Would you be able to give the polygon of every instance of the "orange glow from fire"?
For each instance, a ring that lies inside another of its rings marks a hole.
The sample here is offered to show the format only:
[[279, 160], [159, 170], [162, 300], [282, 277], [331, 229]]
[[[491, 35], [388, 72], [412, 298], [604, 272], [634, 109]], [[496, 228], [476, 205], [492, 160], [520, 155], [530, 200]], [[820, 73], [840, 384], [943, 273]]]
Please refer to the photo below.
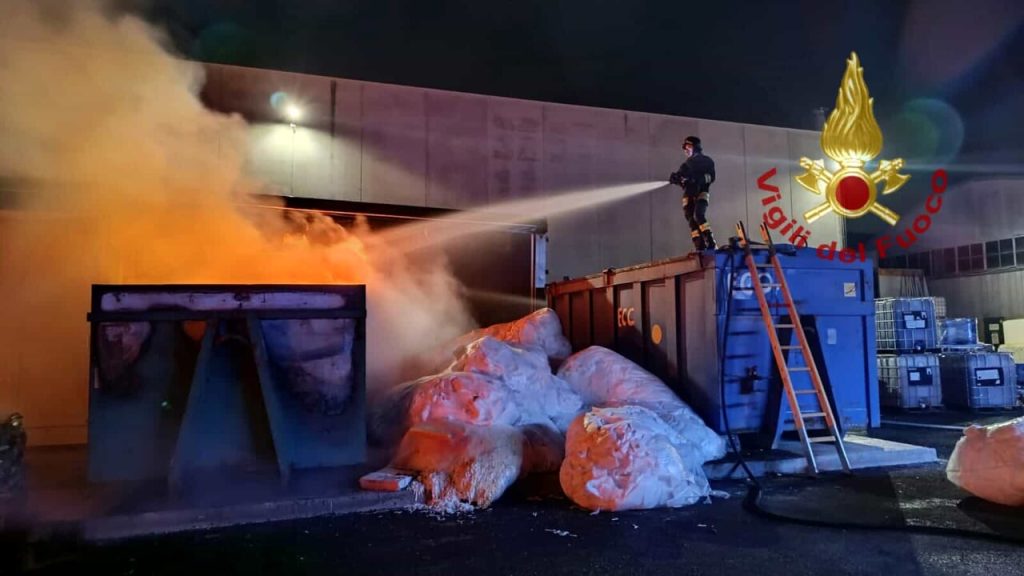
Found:
[[109, 15], [97, 1], [51, 4], [15, 0], [0, 8], [0, 177], [11, 179], [22, 203], [15, 210], [0, 212], [0, 398], [0, 411], [21, 410], [36, 441], [72, 441], [85, 423], [88, 367], [86, 312], [92, 283], [366, 283], [368, 292], [369, 387], [392, 384], [399, 360], [472, 327], [459, 295], [459, 288], [441, 261], [412, 260], [407, 254], [417, 247], [381, 242], [361, 226], [346, 231], [324, 215], [246, 207], [246, 194], [262, 187], [245, 176], [246, 124], [239, 118], [206, 111], [196, 96], [202, 81], [202, 67], [168, 55], [161, 35], [135, 17]]

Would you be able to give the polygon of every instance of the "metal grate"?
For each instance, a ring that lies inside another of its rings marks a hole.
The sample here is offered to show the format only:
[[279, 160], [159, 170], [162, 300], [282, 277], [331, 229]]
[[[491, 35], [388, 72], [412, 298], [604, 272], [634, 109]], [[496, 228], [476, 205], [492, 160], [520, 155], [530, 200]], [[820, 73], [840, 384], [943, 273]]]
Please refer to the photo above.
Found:
[[933, 351], [938, 347], [935, 319], [935, 302], [930, 296], [920, 298], [884, 298], [875, 300], [876, 346], [878, 351], [899, 353]]

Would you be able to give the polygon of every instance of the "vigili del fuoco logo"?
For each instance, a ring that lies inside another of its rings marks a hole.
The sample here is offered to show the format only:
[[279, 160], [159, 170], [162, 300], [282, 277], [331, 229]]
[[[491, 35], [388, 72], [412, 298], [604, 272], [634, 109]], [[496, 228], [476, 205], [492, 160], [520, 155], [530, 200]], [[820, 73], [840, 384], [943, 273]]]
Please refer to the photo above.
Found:
[[[895, 192], [905, 185], [911, 176], [899, 173], [905, 164], [901, 158], [881, 159], [871, 171], [867, 167], [881, 152], [883, 144], [882, 132], [873, 114], [873, 100], [869, 95], [856, 52], [850, 54], [834, 108], [824, 126], [821, 137], [821, 149], [827, 157], [840, 165], [835, 173], [826, 168], [824, 160], [802, 157], [799, 163], [805, 172], [794, 179], [801, 187], [823, 199], [822, 203], [802, 214], [804, 223], [809, 224], [831, 212], [845, 218], [859, 218], [871, 213], [894, 227], [900, 220], [900, 216], [879, 202], [878, 198]], [[762, 199], [762, 205], [766, 207], [763, 218], [767, 226], [785, 236], [796, 246], [807, 248], [811, 232], [794, 218], [788, 218], [781, 206], [774, 204], [782, 197], [779, 188], [767, 182], [778, 172], [773, 168], [757, 179], [758, 188], [771, 194]], [[925, 204], [925, 212], [917, 216], [910, 225], [896, 235], [895, 243], [907, 250], [931, 225], [931, 215], [939, 212], [947, 182], [946, 171], [939, 169], [931, 176], [932, 192]], [[865, 247], [862, 242], [855, 248], [845, 248], [837, 253], [841, 262], [866, 261]], [[880, 259], [895, 245], [893, 238], [886, 233], [875, 240]], [[831, 260], [836, 257], [836, 242], [818, 246], [817, 256]]]

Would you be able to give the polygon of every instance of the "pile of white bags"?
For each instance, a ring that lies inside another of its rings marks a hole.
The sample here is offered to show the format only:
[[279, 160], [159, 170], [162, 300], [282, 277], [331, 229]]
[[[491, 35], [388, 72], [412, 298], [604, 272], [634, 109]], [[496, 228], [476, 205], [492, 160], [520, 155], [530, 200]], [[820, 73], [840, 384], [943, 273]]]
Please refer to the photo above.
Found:
[[572, 356], [558, 369], [558, 374], [588, 405], [607, 407], [632, 405], [645, 407], [652, 411], [698, 451], [702, 463], [724, 457], [726, 450], [724, 439], [707, 427], [703, 421], [658, 378], [614, 351], [598, 346], [592, 346]]
[[567, 355], [568, 346], [554, 312], [545, 309], [517, 321], [476, 331], [450, 344], [450, 364], [442, 372], [397, 386], [371, 412], [371, 429], [376, 439], [403, 438], [390, 467], [416, 473], [432, 507], [453, 511], [468, 504], [485, 508], [518, 478], [529, 473], [557, 471], [564, 457], [564, 430], [583, 407], [579, 396], [551, 372], [550, 364], [559, 360], [548, 353]]
[[597, 407], [576, 419], [570, 428], [566, 444], [566, 458], [560, 470], [560, 482], [565, 493], [576, 503], [590, 509], [617, 510], [690, 505], [711, 492], [702, 467], [702, 463], [725, 456], [725, 442], [715, 433], [657, 377], [615, 352], [599, 346], [592, 346], [570, 357], [557, 373], [588, 405]]
[[434, 508], [445, 511], [458, 511], [468, 506], [487, 507], [503, 493], [517, 479], [528, 474], [557, 471], [564, 457], [564, 438], [558, 431], [545, 425], [510, 426], [506, 425], [481, 426], [452, 420], [436, 420], [415, 425], [404, 435], [390, 468], [415, 472], [424, 489], [427, 502]]
[[581, 398], [563, 380], [551, 373], [548, 357], [543, 350], [536, 348], [517, 348], [491, 336], [485, 336], [466, 347], [461, 357], [448, 368], [453, 372], [467, 372], [487, 376], [502, 382], [509, 390], [519, 411], [518, 424], [551, 424], [564, 433], [571, 421], [582, 408]]
[[[480, 329], [451, 343], [452, 362], [440, 373], [406, 383], [388, 392], [388, 396], [371, 413], [376, 439], [402, 438], [390, 467], [415, 473], [424, 487], [429, 505], [444, 510], [456, 510], [468, 505], [487, 507], [518, 478], [529, 473], [558, 471], [563, 490], [576, 503], [590, 509], [614, 510], [689, 505], [711, 492], [701, 466], [705, 461], [724, 456], [724, 442], [657, 378], [611, 350], [593, 346], [573, 356], [554, 312], [546, 308], [515, 322]], [[550, 367], [562, 365], [556, 375]]]
[[519, 349], [541, 350], [549, 360], [551, 366], [557, 367], [563, 360], [571, 354], [571, 345], [562, 333], [560, 322], [555, 312], [548, 308], [544, 308], [513, 322], [498, 324], [475, 330], [452, 340], [418, 356], [408, 359], [403, 371], [410, 379], [422, 374], [435, 374], [443, 371], [455, 360], [461, 357], [468, 345], [484, 337], [488, 336], [511, 345]]
[[458, 340], [465, 344], [477, 340], [484, 336], [490, 336], [521, 348], [534, 348], [542, 350], [553, 362], [558, 363], [568, 357], [572, 352], [571, 345], [562, 333], [560, 321], [556, 313], [549, 308], [544, 308], [513, 322], [494, 325], [474, 331]]
[[535, 348], [518, 348], [489, 336], [485, 336], [457, 350], [454, 361], [444, 371], [397, 386], [378, 395], [371, 403], [369, 429], [373, 440], [384, 445], [394, 445], [412, 425], [431, 420], [452, 420], [482, 425], [496, 424], [515, 425], [542, 424], [551, 426], [564, 433], [572, 419], [583, 408], [580, 398], [567, 384], [552, 373], [545, 352]]
[[454, 421], [436, 421], [417, 425], [405, 434], [391, 467], [402, 470], [415, 471], [424, 488], [427, 501], [433, 507], [447, 511], [456, 511], [467, 505], [486, 507], [499, 497], [521, 474], [524, 458], [524, 434], [514, 427], [502, 425], [480, 426]]
[[569, 428], [566, 444], [566, 457], [560, 469], [560, 483], [566, 494], [577, 504], [590, 510], [612, 510], [645, 509], [665, 506], [674, 507], [689, 505], [710, 494], [710, 487], [702, 468], [703, 461], [691, 442], [649, 410], [638, 405], [610, 408], [596, 408], [578, 417]]
[[449, 372], [429, 377], [411, 383], [412, 393], [408, 410], [408, 422], [410, 426], [431, 421], [453, 421], [483, 426], [510, 425], [517, 424], [521, 416], [509, 389], [502, 381], [478, 374], [465, 372]]
[[1024, 506], [1024, 416], [1009, 421], [988, 426], [971, 425], [964, 430], [964, 435], [957, 443], [947, 465], [947, 477], [952, 483], [976, 496], [997, 503], [1012, 506]]

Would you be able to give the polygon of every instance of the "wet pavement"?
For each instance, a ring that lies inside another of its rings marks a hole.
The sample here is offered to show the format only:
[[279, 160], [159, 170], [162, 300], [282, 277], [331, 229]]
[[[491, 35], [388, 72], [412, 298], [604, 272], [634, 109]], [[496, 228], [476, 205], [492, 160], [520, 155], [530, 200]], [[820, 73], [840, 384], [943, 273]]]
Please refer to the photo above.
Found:
[[[95, 545], [68, 540], [37, 544], [27, 560], [30, 574], [78, 573], [89, 567], [106, 574], [259, 573], [406, 574], [739, 574], [745, 575], [846, 574], [1021, 574], [1024, 563], [1024, 545], [992, 540], [1024, 538], [1024, 512], [988, 504], [959, 491], [944, 479], [944, 463], [892, 470], [859, 472], [854, 478], [766, 478], [762, 507], [776, 513], [817, 521], [869, 524], [888, 529], [827, 528], [780, 521], [748, 512], [741, 504], [747, 487], [742, 481], [716, 482], [714, 487], [729, 491], [731, 497], [680, 509], [591, 514], [560, 498], [532, 499], [519, 492], [509, 494], [490, 509], [457, 516], [405, 511], [359, 514], [213, 530]], [[871, 436], [935, 446], [945, 459], [960, 435], [956, 431], [888, 426], [872, 431]], [[913, 533], [914, 526], [961, 530], [961, 537]]]
[[742, 485], [733, 485], [732, 498], [682, 509], [592, 514], [561, 501], [510, 500], [485, 511], [450, 517], [408, 512], [355, 515], [136, 540], [112, 545], [40, 551], [38, 574], [76, 573], [87, 567], [105, 574], [259, 573], [422, 574], [716, 574], [1015, 574], [1024, 563], [1024, 547], [979, 540], [921, 535], [896, 531], [830, 530], [771, 521], [748, 513], [741, 508]]
[[[1006, 421], [1024, 415], [1024, 409], [970, 413], [939, 410], [919, 411], [900, 411], [882, 412], [883, 427], [870, 430], [870, 436], [898, 442], [927, 445], [935, 448], [940, 459], [948, 459], [957, 441], [962, 435], [960, 429], [974, 423], [985, 425]], [[906, 423], [901, 425], [894, 423]]]

